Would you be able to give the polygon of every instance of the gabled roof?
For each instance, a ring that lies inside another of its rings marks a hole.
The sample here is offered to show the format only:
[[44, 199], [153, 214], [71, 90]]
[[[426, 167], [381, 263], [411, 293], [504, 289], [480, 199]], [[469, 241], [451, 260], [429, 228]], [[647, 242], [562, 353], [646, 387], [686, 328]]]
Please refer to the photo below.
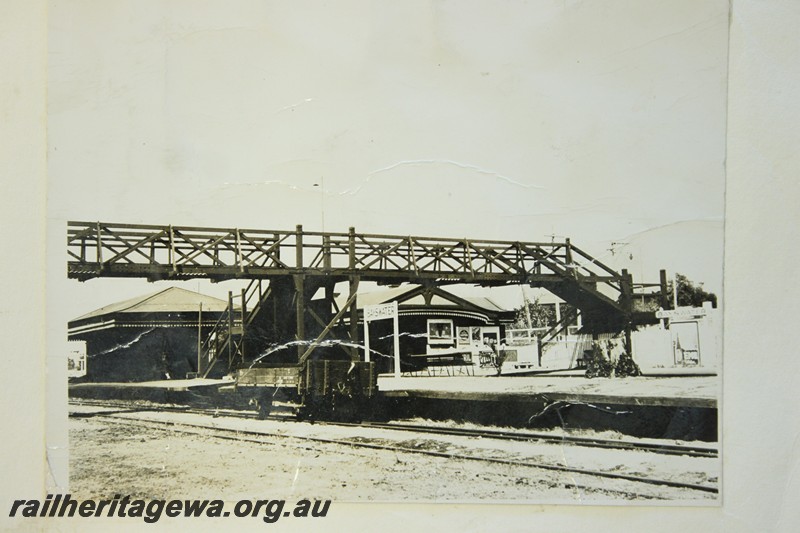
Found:
[[[418, 285], [408, 285], [371, 292], [358, 294], [356, 304], [358, 309], [362, 309], [368, 305], [375, 305], [397, 301], [399, 305], [412, 306], [427, 306], [423, 295], [424, 289]], [[492, 313], [512, 312], [502, 307], [488, 297], [458, 296], [438, 287], [431, 290], [433, 291], [429, 307], [456, 307], [471, 306], [480, 310]], [[337, 303], [342, 306], [345, 302], [346, 296], [340, 296]]]
[[[372, 292], [358, 293], [356, 301], [357, 308], [362, 309], [368, 305], [377, 305], [393, 301], [402, 299], [401, 297], [412, 290], [417, 289], [418, 285], [405, 285], [407, 286], [394, 287]], [[339, 297], [341, 306], [347, 299], [346, 295]]]
[[188, 312], [198, 312], [202, 303], [202, 312], [223, 312], [227, 306], [227, 301], [176, 287], [169, 287], [158, 292], [151, 294], [108, 305], [72, 320], [74, 322], [119, 313], [165, 313]]
[[[500, 306], [490, 298], [486, 297], [464, 296], [457, 296], [453, 295], [453, 298], [457, 298], [465, 301], [481, 309], [492, 312], [506, 312], [511, 311]], [[446, 299], [439, 295], [433, 295], [431, 302], [431, 306], [444, 305], [459, 305], [456, 301]], [[425, 300], [423, 295], [419, 294], [403, 301], [402, 303], [408, 305], [425, 305]]]

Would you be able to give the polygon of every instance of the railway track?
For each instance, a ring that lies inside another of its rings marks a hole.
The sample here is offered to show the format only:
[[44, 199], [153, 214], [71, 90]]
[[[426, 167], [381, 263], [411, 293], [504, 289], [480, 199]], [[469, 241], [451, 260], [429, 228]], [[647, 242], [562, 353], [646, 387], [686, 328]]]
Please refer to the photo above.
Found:
[[[388, 451], [399, 453], [417, 454], [463, 461], [472, 461], [551, 471], [594, 478], [622, 480], [638, 484], [661, 486], [717, 494], [719, 489], [714, 485], [706, 485], [598, 470], [594, 470], [540, 462], [429, 449], [358, 439], [344, 439], [288, 434], [263, 430], [246, 430], [180, 421], [165, 421], [136, 417], [136, 413], [166, 411], [208, 415], [210, 411], [219, 416], [229, 416], [213, 409], [171, 407], [166, 409], [154, 408], [124, 408], [120, 405], [98, 405], [103, 402], [81, 402], [80, 404], [117, 409], [91, 413], [71, 413], [70, 416], [100, 417], [129, 425], [133, 422], [138, 425], [194, 435], [202, 435], [225, 440], [266, 444], [271, 444], [263, 438], [291, 439], [340, 446]], [[451, 430], [455, 428], [434, 428], [402, 424], [343, 424], [353, 426], [396, 430], [403, 427], [407, 431], [465, 436], [475, 436], [482, 433], [505, 434], [511, 432], [473, 432], [468, 430], [442, 431], [438, 429]], [[256, 418], [255, 413], [241, 413], [249, 416], [233, 416], [237, 418]], [[576, 484], [571, 476], [570, 487]], [[505, 437], [490, 437], [501, 439]]]
[[695, 457], [706, 457], [713, 458], [718, 456], [717, 450], [713, 448], [692, 446], [660, 444], [644, 443], [584, 437], [562, 436], [538, 433], [481, 429], [454, 428], [439, 426], [434, 427], [401, 423], [372, 423], [354, 424], [356, 425], [386, 429], [426, 433], [497, 439], [502, 440], [539, 442], [609, 449], [642, 451], [668, 455], [681, 455]]
[[[714, 458], [719, 456], [717, 449], [711, 447], [691, 446], [673, 444], [647, 443], [564, 435], [557, 435], [524, 431], [508, 431], [487, 429], [455, 428], [438, 425], [434, 426], [394, 422], [369, 422], [353, 423], [324, 421], [315, 423], [322, 425], [332, 425], [350, 427], [363, 427], [439, 435], [461, 436], [475, 438], [530, 442], [536, 442], [617, 450], [639, 451], [667, 455]], [[249, 419], [257, 419], [258, 415], [254, 412], [226, 409], [174, 406], [138, 408], [138, 410], [143, 410], [179, 412]], [[82, 400], [73, 403], [103, 407], [129, 408], [129, 403]], [[292, 417], [272, 415], [268, 419], [277, 420], [292, 420]]]

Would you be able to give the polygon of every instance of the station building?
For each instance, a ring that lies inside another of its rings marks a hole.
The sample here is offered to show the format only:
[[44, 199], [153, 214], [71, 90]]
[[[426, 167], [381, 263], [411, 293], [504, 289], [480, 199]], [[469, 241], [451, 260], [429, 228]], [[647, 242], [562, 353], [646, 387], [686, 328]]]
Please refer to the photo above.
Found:
[[[358, 294], [356, 304], [359, 311], [359, 327], [363, 333], [364, 307], [397, 302], [401, 367], [402, 372], [413, 371], [428, 363], [430, 358], [438, 356], [445, 357], [451, 354], [477, 354], [492, 345], [499, 346], [505, 338], [507, 329], [512, 325], [516, 316], [516, 311], [503, 308], [489, 297], [459, 296], [439, 287], [425, 287], [417, 285], [406, 285], [378, 291]], [[384, 373], [393, 371], [393, 324], [391, 320], [380, 320], [369, 323], [371, 359], [377, 362], [379, 372]]]
[[198, 351], [198, 340], [204, 340], [227, 308], [226, 301], [176, 287], [170, 287], [155, 293], [112, 304], [76, 318], [68, 323], [68, 340], [86, 342], [85, 381], [104, 382], [136, 382], [167, 379], [184, 379], [189, 374], [197, 371]]

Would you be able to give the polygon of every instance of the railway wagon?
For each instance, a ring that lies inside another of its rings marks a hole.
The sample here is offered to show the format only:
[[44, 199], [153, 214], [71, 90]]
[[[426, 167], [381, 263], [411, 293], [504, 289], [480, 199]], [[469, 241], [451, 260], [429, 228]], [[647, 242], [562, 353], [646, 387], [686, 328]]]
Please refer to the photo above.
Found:
[[377, 395], [377, 375], [374, 362], [316, 359], [294, 365], [257, 363], [250, 366], [237, 369], [234, 374], [237, 389], [255, 389], [259, 413], [264, 418], [270, 414], [274, 400], [284, 400], [295, 406], [297, 417], [302, 419], [356, 420], [367, 416], [371, 409], [370, 401]]

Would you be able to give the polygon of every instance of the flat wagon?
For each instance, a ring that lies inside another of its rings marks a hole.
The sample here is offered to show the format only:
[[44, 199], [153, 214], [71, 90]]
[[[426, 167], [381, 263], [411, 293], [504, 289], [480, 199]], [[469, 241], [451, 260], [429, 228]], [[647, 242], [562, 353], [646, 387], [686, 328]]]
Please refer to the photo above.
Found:
[[316, 359], [297, 365], [275, 364], [256, 364], [235, 370], [236, 389], [254, 389], [260, 415], [264, 417], [268, 416], [276, 400], [287, 401], [295, 406], [297, 416], [302, 419], [356, 420], [367, 416], [371, 407], [370, 401], [377, 394], [377, 376], [374, 362]]

